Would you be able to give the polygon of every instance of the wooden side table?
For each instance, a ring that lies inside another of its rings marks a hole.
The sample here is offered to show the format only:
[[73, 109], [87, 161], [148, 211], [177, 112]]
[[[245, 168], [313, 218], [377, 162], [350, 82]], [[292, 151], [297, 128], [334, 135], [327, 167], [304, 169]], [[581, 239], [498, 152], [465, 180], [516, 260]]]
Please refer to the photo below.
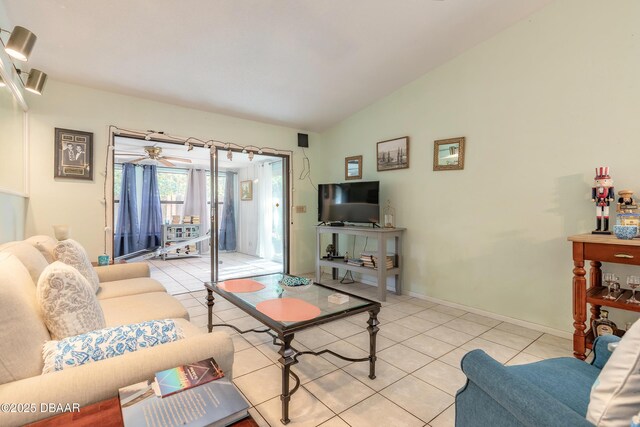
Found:
[[[618, 239], [614, 236], [586, 234], [569, 236], [568, 240], [572, 242], [574, 267], [573, 272], [573, 305], [574, 331], [573, 338], [574, 356], [584, 361], [587, 348], [592, 348], [594, 336], [590, 327], [594, 319], [599, 317], [601, 305], [619, 309], [640, 312], [640, 305], [625, 303], [631, 295], [631, 290], [626, 290], [615, 301], [602, 298], [607, 294], [607, 288], [602, 286], [602, 275], [601, 266], [603, 262], [633, 265], [640, 265], [640, 240], [624, 240]], [[587, 287], [585, 260], [590, 260], [589, 281], [589, 287]], [[587, 304], [591, 304], [589, 327], [585, 324], [587, 319]]]
[[[108, 427], [124, 427], [120, 404], [118, 396], [110, 399], [81, 408], [79, 412], [62, 414], [28, 425], [28, 427], [60, 427], [64, 426], [81, 427], [91, 427], [95, 426]], [[250, 416], [233, 424], [232, 427], [258, 427], [257, 422]]]

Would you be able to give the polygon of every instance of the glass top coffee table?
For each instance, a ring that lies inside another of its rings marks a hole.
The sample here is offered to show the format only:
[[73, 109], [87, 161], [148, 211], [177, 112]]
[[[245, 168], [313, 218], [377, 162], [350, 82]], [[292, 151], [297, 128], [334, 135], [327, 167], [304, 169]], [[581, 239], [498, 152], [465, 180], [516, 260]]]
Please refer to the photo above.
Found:
[[[281, 286], [282, 273], [266, 275], [214, 283], [206, 282], [208, 314], [208, 329], [210, 333], [214, 326], [230, 327], [240, 333], [255, 332], [269, 334], [273, 339], [273, 344], [279, 346], [280, 362], [282, 366], [282, 415], [281, 422], [286, 425], [289, 421], [289, 400], [299, 387], [300, 383], [298, 376], [291, 370], [291, 366], [298, 363], [298, 356], [309, 354], [316, 356], [327, 353], [351, 362], [369, 362], [369, 379], [375, 379], [376, 346], [376, 335], [379, 330], [377, 316], [381, 307], [380, 303], [315, 283], [305, 286], [291, 287]], [[370, 340], [369, 356], [364, 358], [349, 358], [327, 349], [317, 351], [298, 351], [291, 345], [294, 338], [294, 333], [309, 328], [363, 312], [369, 312], [367, 324]], [[243, 331], [230, 324], [213, 324], [214, 293], [219, 295], [265, 325], [269, 329], [252, 329]], [[341, 303], [330, 302], [329, 297], [337, 293], [348, 296], [348, 301]], [[291, 389], [289, 381], [291, 375], [297, 384]]]

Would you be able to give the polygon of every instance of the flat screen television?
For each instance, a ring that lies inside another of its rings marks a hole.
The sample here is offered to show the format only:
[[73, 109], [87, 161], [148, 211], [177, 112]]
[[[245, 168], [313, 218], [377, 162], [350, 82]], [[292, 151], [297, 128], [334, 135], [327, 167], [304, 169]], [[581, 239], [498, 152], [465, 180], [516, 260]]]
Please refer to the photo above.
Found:
[[379, 223], [380, 216], [379, 197], [379, 181], [372, 181], [370, 182], [362, 182], [331, 184], [320, 184], [318, 187], [318, 220], [322, 222], [342, 222], [365, 223]]

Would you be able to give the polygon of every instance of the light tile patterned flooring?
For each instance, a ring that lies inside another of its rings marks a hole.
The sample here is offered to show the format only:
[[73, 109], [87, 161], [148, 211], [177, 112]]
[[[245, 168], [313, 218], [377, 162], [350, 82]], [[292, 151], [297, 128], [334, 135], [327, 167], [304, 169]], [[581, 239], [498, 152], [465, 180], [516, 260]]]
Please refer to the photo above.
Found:
[[[368, 380], [368, 363], [350, 363], [329, 355], [319, 357], [304, 355], [293, 369], [299, 375], [302, 385], [291, 401], [291, 426], [426, 426], [437, 427], [454, 425], [454, 396], [466, 378], [459, 368], [462, 356], [472, 349], [482, 349], [495, 359], [507, 365], [528, 363], [552, 357], [572, 356], [572, 341], [449, 307], [406, 296], [388, 295], [379, 316], [381, 322], [378, 343], [377, 379]], [[251, 414], [261, 426], [280, 426], [280, 370], [277, 351], [266, 334], [249, 333], [242, 336], [234, 333], [232, 337], [235, 345], [234, 382], [253, 406]], [[299, 350], [328, 348], [351, 357], [365, 357], [368, 349], [367, 314], [359, 314], [296, 334], [293, 345]], [[232, 324], [243, 329], [263, 326], [230, 303], [217, 298], [214, 310], [214, 322]], [[207, 320], [204, 290], [177, 296], [187, 308], [194, 323], [206, 331]], [[346, 291], [375, 299], [374, 288], [360, 283], [336, 286]]]
[[[172, 295], [193, 291], [202, 290], [203, 282], [211, 280], [211, 268], [209, 254], [199, 257], [188, 257], [177, 259], [169, 259], [164, 261], [160, 259], [154, 259], [147, 261], [151, 270], [151, 276], [162, 283]], [[219, 273], [220, 280], [234, 277], [267, 274], [282, 271], [282, 264], [263, 259], [259, 257], [237, 252], [221, 252], [219, 256], [221, 261]]]

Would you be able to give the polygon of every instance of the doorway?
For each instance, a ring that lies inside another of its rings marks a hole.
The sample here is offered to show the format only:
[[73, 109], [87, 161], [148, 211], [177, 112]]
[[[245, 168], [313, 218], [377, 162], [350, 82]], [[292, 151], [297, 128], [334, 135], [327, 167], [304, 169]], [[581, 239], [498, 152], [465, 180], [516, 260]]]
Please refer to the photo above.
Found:
[[212, 217], [211, 229], [218, 231], [212, 242], [211, 264], [212, 268], [211, 280], [215, 282], [237, 278], [288, 272], [289, 268], [288, 238], [289, 234], [289, 181], [288, 172], [289, 156], [258, 154], [231, 150], [217, 149], [212, 156], [213, 180], [212, 196], [218, 208]]
[[[202, 282], [286, 272], [289, 268], [289, 175], [289, 156], [249, 154], [238, 151], [217, 150], [167, 141], [147, 140], [120, 135], [114, 137], [113, 178], [113, 258], [149, 262], [153, 277], [161, 281], [170, 293], [177, 294], [202, 289]], [[154, 178], [158, 199], [156, 204], [143, 202], [148, 198], [147, 176]], [[153, 218], [154, 232], [146, 234], [148, 217]], [[144, 212], [156, 213], [145, 216]]]

